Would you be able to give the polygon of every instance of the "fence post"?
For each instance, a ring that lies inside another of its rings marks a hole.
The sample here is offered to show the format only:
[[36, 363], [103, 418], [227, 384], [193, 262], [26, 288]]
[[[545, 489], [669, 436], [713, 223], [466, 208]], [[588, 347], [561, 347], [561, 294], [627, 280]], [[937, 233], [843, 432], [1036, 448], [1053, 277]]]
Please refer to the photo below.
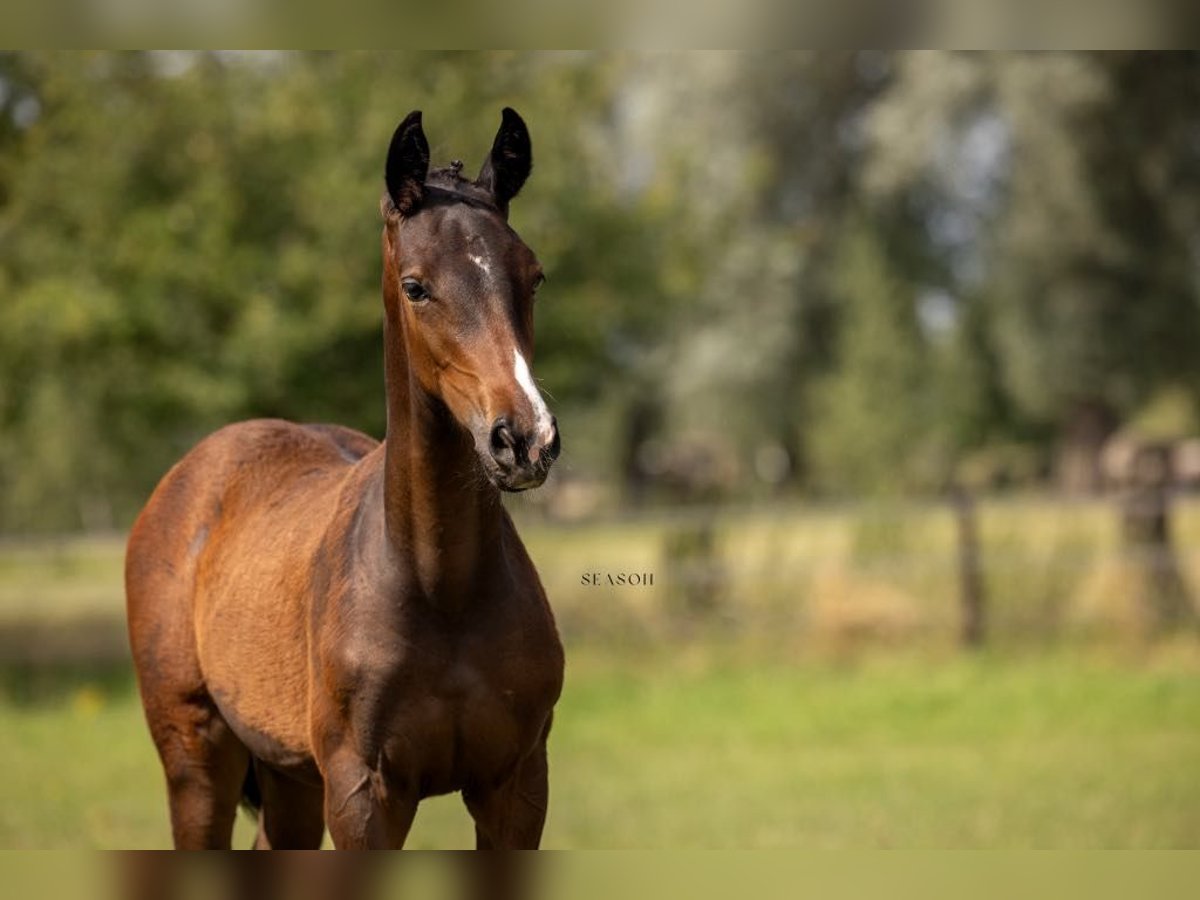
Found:
[[675, 606], [675, 611], [688, 626], [712, 617], [720, 607], [724, 585], [723, 570], [716, 546], [714, 523], [708, 514], [703, 514], [679, 523], [668, 529], [663, 539], [663, 561], [671, 588], [669, 595]]
[[1126, 489], [1121, 498], [1122, 534], [1130, 560], [1140, 573], [1142, 611], [1154, 631], [1165, 632], [1195, 623], [1195, 614], [1188, 591], [1180, 572], [1171, 541], [1170, 448], [1165, 444], [1148, 444], [1141, 445], [1135, 452]]
[[983, 645], [986, 634], [986, 600], [983, 580], [975, 503], [969, 491], [960, 485], [956, 485], [951, 489], [956, 518], [957, 556], [959, 579], [959, 597], [961, 614], [960, 627], [960, 643], [968, 649], [977, 649]]

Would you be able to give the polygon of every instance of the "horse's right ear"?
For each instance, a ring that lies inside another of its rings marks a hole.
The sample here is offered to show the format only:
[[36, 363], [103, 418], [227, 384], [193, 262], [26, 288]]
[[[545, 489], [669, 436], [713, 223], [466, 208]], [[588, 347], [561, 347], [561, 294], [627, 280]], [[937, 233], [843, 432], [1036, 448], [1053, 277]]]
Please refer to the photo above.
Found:
[[388, 195], [395, 210], [405, 217], [416, 211], [423, 199], [425, 182], [428, 172], [430, 160], [429, 146], [421, 124], [422, 112], [417, 110], [408, 114], [394, 132], [389, 149], [385, 171], [385, 177]]

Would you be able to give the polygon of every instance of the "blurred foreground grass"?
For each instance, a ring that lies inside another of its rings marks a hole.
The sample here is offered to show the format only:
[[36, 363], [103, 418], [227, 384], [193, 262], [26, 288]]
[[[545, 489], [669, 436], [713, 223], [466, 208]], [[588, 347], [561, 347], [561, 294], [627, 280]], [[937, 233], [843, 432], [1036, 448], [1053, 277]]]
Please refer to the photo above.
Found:
[[[953, 518], [945, 508], [769, 509], [710, 517], [701, 512], [568, 527], [528, 521], [521, 527], [557, 612], [568, 644], [568, 680], [552, 739], [553, 797], [545, 844], [555, 847], [1196, 847], [1200, 842], [1200, 648], [1193, 635], [1153, 646], [1128, 635], [1129, 582], [1118, 543], [1115, 511], [1107, 502], [1066, 505], [1031, 500], [981, 505], [980, 526], [992, 629], [991, 650], [969, 658], [955, 651], [956, 614]], [[0, 847], [156, 847], [169, 841], [161, 777], [125, 664], [120, 538], [3, 543], [0, 550]], [[470, 845], [472, 828], [456, 797], [425, 803], [410, 843], [419, 847]], [[686, 590], [694, 573], [664, 553], [672, 535], [706, 532], [711, 536], [711, 606], [697, 606]], [[1200, 589], [1200, 504], [1193, 500], [1177, 506], [1176, 551], [1193, 592]], [[653, 573], [651, 587], [584, 585], [585, 573]], [[237, 842], [247, 845], [251, 829], [242, 819]]]

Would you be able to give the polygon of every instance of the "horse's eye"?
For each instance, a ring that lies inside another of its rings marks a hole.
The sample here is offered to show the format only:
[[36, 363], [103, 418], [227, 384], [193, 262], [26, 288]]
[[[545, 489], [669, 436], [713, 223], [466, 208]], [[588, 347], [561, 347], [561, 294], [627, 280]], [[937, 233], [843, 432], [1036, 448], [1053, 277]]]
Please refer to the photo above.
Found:
[[544, 284], [546, 280], [545, 275], [539, 273], [534, 279], [532, 287], [533, 292], [536, 293], [540, 287]]
[[416, 280], [412, 279], [407, 279], [402, 282], [402, 287], [406, 296], [410, 301], [417, 302], [429, 299], [430, 295], [426, 288]]

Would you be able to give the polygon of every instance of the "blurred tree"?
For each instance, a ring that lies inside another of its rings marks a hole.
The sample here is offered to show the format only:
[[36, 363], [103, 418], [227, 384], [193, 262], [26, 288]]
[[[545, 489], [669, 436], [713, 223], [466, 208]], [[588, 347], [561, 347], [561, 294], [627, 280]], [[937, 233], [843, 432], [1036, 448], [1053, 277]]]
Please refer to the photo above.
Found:
[[379, 435], [383, 430], [377, 207], [384, 149], [395, 122], [410, 108], [425, 107], [436, 164], [472, 151], [481, 163], [505, 103], [521, 108], [534, 132], [537, 177], [513, 212], [514, 223], [543, 258], [550, 280], [536, 314], [543, 349], [537, 371], [557, 398], [568, 404], [595, 401], [667, 313], [655, 266], [656, 212], [614, 189], [613, 62], [575, 55], [389, 54], [39, 53], [0, 59], [0, 528], [112, 527], [128, 520], [163, 471], [201, 435], [231, 420], [258, 415], [343, 422]]
[[619, 474], [649, 497], [644, 448], [674, 442], [708, 445], [727, 490], [777, 491], [779, 479], [848, 491], [925, 489], [939, 484], [957, 459], [995, 452], [1026, 473], [1054, 454], [1064, 484], [1093, 486], [1100, 442], [1166, 392], [1200, 412], [1200, 312], [1195, 235], [1200, 232], [1200, 54], [960, 54], [829, 51], [761, 54], [437, 53], [0, 53], [0, 529], [118, 526], [128, 520], [167, 466], [209, 429], [251, 415], [337, 421], [382, 434], [377, 198], [383, 149], [400, 115], [424, 107], [437, 164], [461, 153], [473, 168], [488, 149], [502, 104], [519, 107], [534, 131], [535, 177], [513, 210], [513, 223], [540, 255], [550, 278], [537, 307], [538, 373], [567, 424], [566, 470]]
[[891, 74], [886, 54], [791, 52], [753, 55], [726, 53], [652, 59], [645, 89], [659, 98], [651, 107], [670, 120], [670, 128], [652, 127], [643, 141], [674, 165], [662, 165], [656, 181], [679, 185], [690, 197], [684, 232], [671, 243], [692, 250], [690, 277], [682, 279], [690, 295], [664, 366], [663, 382], [670, 400], [668, 421], [676, 431], [696, 432], [736, 445], [747, 458], [766, 448], [785, 454], [787, 476], [795, 483], [807, 476], [809, 435], [820, 426], [810, 406], [810, 384], [836, 364], [834, 337], [840, 312], [831, 283], [841, 237], [841, 225], [857, 202], [856, 174], [863, 150], [860, 120]]
[[1200, 170], [1194, 124], [1200, 109], [1197, 54], [979, 54], [919, 53], [902, 58], [901, 73], [872, 116], [873, 161], [865, 183], [876, 194], [896, 198], [920, 210], [931, 246], [947, 259], [945, 289], [955, 297], [984, 297], [1006, 391], [1027, 423], [1053, 427], [1061, 482], [1068, 489], [1093, 490], [1100, 484], [1099, 453], [1105, 438], [1159, 388], [1183, 383], [1199, 399], [1198, 368], [1189, 360], [1200, 332], [1193, 237], [1197, 228], [1196, 179]]
[[833, 287], [842, 313], [836, 351], [839, 363], [818, 396], [816, 423], [811, 439], [818, 470], [831, 486], [846, 492], [883, 493], [917, 485], [939, 411], [933, 405], [929, 382], [928, 349], [918, 327], [913, 287], [897, 276], [879, 239], [861, 220], [848, 226], [834, 263]]

